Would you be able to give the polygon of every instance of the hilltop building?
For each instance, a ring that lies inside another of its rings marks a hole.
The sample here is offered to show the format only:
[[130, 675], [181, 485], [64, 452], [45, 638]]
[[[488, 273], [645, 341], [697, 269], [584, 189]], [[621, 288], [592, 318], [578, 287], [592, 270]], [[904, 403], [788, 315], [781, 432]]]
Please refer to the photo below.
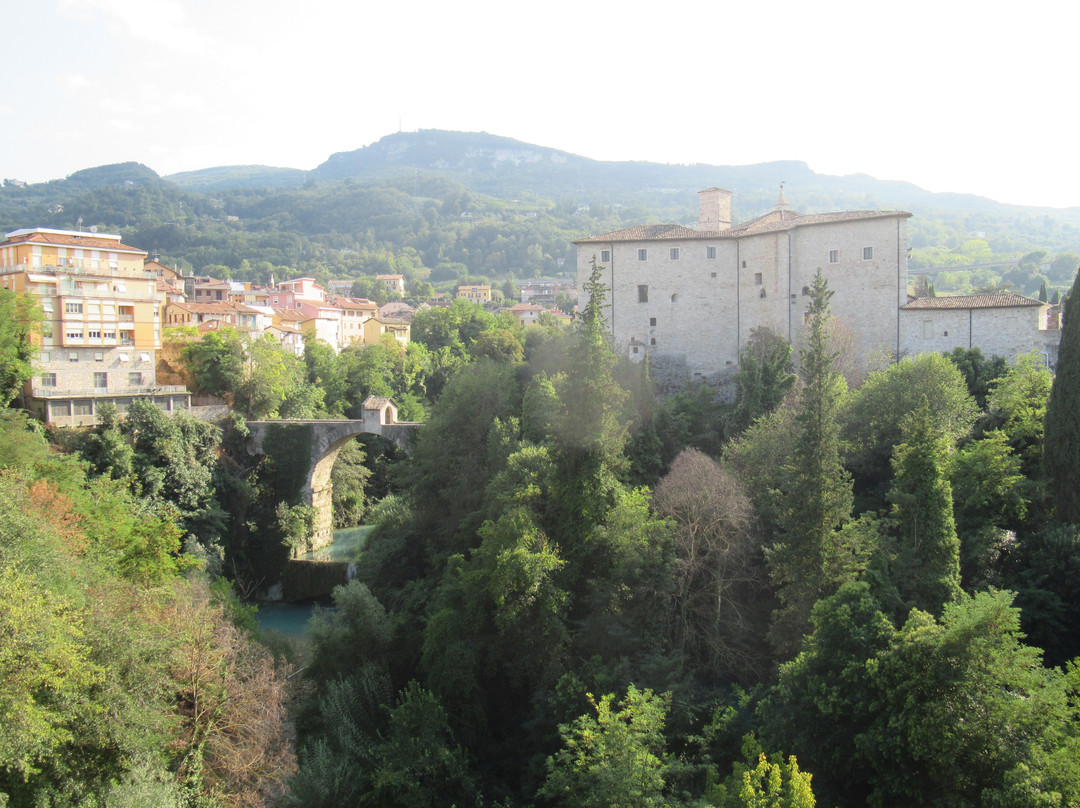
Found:
[[718, 384], [737, 368], [739, 354], [755, 328], [766, 326], [796, 344], [800, 343], [812, 280], [820, 267], [834, 294], [829, 308], [856, 348], [855, 373], [866, 373], [876, 356], [891, 358], [901, 354], [899, 310], [907, 301], [907, 253], [905, 227], [910, 214], [902, 211], [856, 211], [803, 215], [791, 211], [782, 192], [772, 212], [733, 226], [730, 192], [717, 187], [699, 192], [699, 221], [694, 225], [641, 225], [577, 240], [579, 290], [589, 277], [593, 259], [603, 268], [602, 282], [608, 287], [604, 312], [617, 344], [633, 360], [647, 352], [659, 384], [677, 386], [693, 380]]
[[144, 267], [147, 252], [123, 244], [118, 235], [31, 227], [7, 233], [0, 243], [0, 282], [5, 288], [37, 297], [45, 319], [36, 366], [38, 372], [24, 392], [24, 406], [42, 420], [65, 427], [96, 423], [96, 410], [103, 402], [113, 403], [123, 412], [134, 398], [149, 397], [163, 410], [188, 409], [191, 396], [183, 386], [157, 384], [156, 353], [161, 347], [162, 310], [168, 295], [156, 266]]

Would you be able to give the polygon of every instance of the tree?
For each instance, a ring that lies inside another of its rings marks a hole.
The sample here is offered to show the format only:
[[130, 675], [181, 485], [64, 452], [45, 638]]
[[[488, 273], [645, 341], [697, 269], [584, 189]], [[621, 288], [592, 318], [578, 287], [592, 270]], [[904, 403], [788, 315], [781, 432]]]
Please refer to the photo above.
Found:
[[851, 479], [841, 464], [839, 411], [847, 386], [835, 366], [837, 355], [832, 346], [829, 327], [829, 301], [833, 294], [819, 269], [811, 287], [807, 315], [809, 329], [805, 347], [800, 352], [800, 369], [803, 385], [795, 418], [796, 430], [790, 465], [785, 471], [785, 490], [787, 509], [781, 524], [781, 536], [768, 550], [767, 559], [783, 605], [773, 630], [774, 641], [788, 652], [795, 647], [807, 626], [813, 604], [835, 585], [826, 575], [827, 561], [833, 548], [836, 531], [850, 518], [853, 500]]
[[33, 297], [5, 289], [0, 289], [0, 407], [7, 407], [21, 391], [33, 372], [32, 366], [36, 353], [32, 340], [34, 336], [42, 332], [43, 314]]
[[952, 491], [944, 472], [949, 440], [928, 405], [905, 417], [902, 427], [904, 442], [895, 447], [893, 459], [894, 478], [889, 495], [899, 534], [898, 551], [894, 579], [905, 605], [938, 615], [945, 604], [956, 599], [960, 593], [960, 571], [959, 544], [954, 523]]
[[797, 751], [800, 762], [815, 772], [815, 788], [824, 803], [845, 806], [885, 805], [982, 806], [988, 795], [1015, 788], [1016, 777], [1056, 784], [1060, 801], [1035, 804], [1066, 804], [1075, 798], [1080, 784], [1072, 762], [1065, 777], [1056, 750], [1075, 745], [1075, 729], [1062, 673], [1042, 666], [1038, 650], [1022, 644], [1018, 612], [1007, 592], [978, 593], [947, 604], [940, 619], [913, 609], [901, 629], [895, 629], [878, 607], [865, 583], [845, 585], [836, 595], [821, 602], [814, 612], [815, 629], [799, 657], [782, 667], [778, 683], [759, 708], [767, 744]]
[[736, 394], [736, 405], [731, 417], [731, 425], [736, 430], [743, 429], [759, 417], [777, 407], [799, 379], [792, 369], [792, 347], [784, 338], [767, 328], [759, 327], [753, 329], [745, 347], [739, 358], [739, 369], [735, 376]]
[[673, 804], [664, 796], [665, 768], [668, 764], [663, 733], [670, 698], [656, 695], [650, 690], [639, 690], [631, 684], [624, 700], [614, 705], [614, 694], [605, 695], [597, 702], [591, 694], [587, 698], [596, 716], [584, 714], [569, 725], [560, 725], [559, 732], [565, 747], [547, 760], [547, 778], [537, 795], [569, 808], [643, 808]]
[[1062, 522], [1080, 525], [1080, 274], [1077, 274], [1064, 309], [1064, 319], [1056, 374], [1046, 407], [1043, 469], [1046, 477], [1047, 490], [1055, 516]]
[[181, 358], [189, 369], [194, 387], [197, 391], [221, 397], [231, 402], [235, 400], [243, 385], [247, 355], [242, 335], [231, 326], [217, 331], [208, 332], [201, 340], [186, 345], [181, 351]]
[[667, 475], [657, 485], [653, 501], [657, 513], [675, 521], [676, 555], [672, 629], [676, 645], [704, 670], [729, 674], [750, 682], [761, 672], [767, 654], [762, 642], [767, 615], [762, 614], [762, 605], [768, 603], [765, 590], [766, 578], [758, 534], [754, 530], [752, 505], [738, 481], [712, 460], [698, 451], [688, 449], [679, 454]]
[[846, 459], [855, 474], [861, 492], [878, 502], [883, 502], [893, 449], [902, 439], [901, 424], [907, 415], [927, 405], [934, 411], [935, 418], [951, 446], [969, 433], [976, 417], [976, 406], [968, 392], [964, 377], [954, 362], [939, 354], [922, 354], [904, 359], [882, 371], [871, 373], [863, 384], [851, 393], [843, 409], [842, 417]]

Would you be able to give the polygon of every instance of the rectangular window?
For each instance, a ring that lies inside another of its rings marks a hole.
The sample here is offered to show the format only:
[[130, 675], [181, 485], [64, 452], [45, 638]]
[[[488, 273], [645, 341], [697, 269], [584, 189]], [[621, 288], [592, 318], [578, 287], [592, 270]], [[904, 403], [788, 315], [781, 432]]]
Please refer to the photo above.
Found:
[[44, 373], [41, 377], [41, 387], [56, 387], [57, 383], [57, 378], [56, 373]]
[[706, 254], [707, 259], [716, 259], [716, 246], [708, 246], [707, 249], [707, 256]]
[[99, 351], [94, 353], [94, 360], [97, 362], [102, 362], [104, 359], [104, 353]]
[[140, 372], [130, 372], [128, 375], [128, 380], [129, 386], [142, 386], [143, 382], [143, 374]]
[[679, 260], [679, 248], [670, 248], [669, 253], [669, 260]]
[[931, 339], [933, 336], [933, 322], [930, 320], [923, 320], [922, 323], [922, 335], [924, 339]]
[[88, 338], [93, 339], [100, 339], [102, 335], [102, 332], [97, 330], [89, 330], [87, 333]]
[[70, 352], [68, 355], [68, 361], [71, 363], [77, 363], [79, 359], [79, 356], [77, 352]]
[[103, 338], [107, 340], [116, 340], [116, 331], [104, 331], [103, 334]]
[[657, 323], [657, 321], [655, 317], [651, 317], [649, 323], [650, 327], [655, 327]]
[[48, 351], [42, 351], [39, 355], [39, 361], [43, 363], [48, 363], [50, 360], [50, 355]]
[[638, 249], [638, 261], [647, 261], [647, 249]]
[[98, 389], [103, 389], [107, 388], [107, 372], [93, 372], [94, 379], [93, 386]]
[[839, 250], [830, 250], [828, 258], [830, 264], [834, 264], [839, 262]]
[[638, 297], [639, 303], [643, 303], [648, 302], [648, 285], [638, 285]]
[[65, 304], [65, 313], [83, 313], [83, 303], [75, 303], [69, 302]]
[[609, 262], [611, 258], [611, 254], [610, 250], [601, 250], [601, 262]]
[[873, 247], [863, 247], [863, 260], [869, 260], [873, 259]]
[[79, 340], [83, 339], [83, 335], [82, 331], [67, 331], [66, 334], [67, 339], [72, 340]]
[[755, 285], [761, 285], [763, 282], [763, 278], [762, 273], [754, 273], [754, 281]]

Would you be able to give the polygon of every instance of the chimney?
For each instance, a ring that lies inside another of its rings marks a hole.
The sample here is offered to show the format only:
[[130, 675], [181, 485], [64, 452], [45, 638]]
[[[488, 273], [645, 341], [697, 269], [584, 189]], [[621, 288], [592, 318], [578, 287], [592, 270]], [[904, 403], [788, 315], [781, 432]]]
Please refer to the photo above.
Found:
[[718, 187], [713, 187], [699, 192], [699, 216], [698, 229], [703, 232], [720, 232], [731, 228], [731, 202], [732, 192]]

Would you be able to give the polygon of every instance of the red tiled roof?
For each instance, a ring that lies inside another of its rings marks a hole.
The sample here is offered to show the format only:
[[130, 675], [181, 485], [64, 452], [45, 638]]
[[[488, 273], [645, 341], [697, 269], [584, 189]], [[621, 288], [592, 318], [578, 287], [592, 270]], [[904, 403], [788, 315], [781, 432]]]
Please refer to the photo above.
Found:
[[803, 215], [788, 210], [772, 211], [772, 212], [721, 231], [702, 231], [675, 224], [653, 225], [640, 225], [575, 241], [575, 244], [641, 241], [684, 240], [709, 240], [726, 239], [771, 232], [781, 232], [804, 226], [877, 218], [910, 217], [910, 213], [902, 211], [848, 211]]
[[88, 235], [84, 236], [77, 236], [54, 233], [46, 233], [36, 232], [17, 236], [4, 240], [1, 244], [8, 246], [24, 243], [36, 243], [87, 249], [93, 249], [116, 252], [129, 252], [146, 256], [146, 251], [122, 244], [119, 240]]
[[1033, 307], [1047, 305], [1038, 300], [1014, 293], [983, 294], [958, 296], [930, 297], [918, 298], [906, 304], [902, 309], [909, 310], [973, 309], [1015, 307]]

